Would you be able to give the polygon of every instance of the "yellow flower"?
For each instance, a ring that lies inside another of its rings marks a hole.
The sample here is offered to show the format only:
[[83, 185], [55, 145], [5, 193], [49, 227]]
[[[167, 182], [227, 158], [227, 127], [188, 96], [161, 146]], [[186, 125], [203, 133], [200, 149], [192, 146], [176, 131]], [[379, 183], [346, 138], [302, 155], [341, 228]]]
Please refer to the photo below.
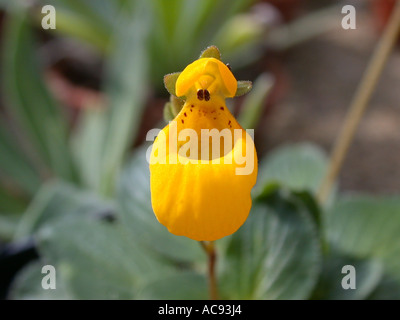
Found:
[[177, 79], [175, 89], [176, 95], [185, 99], [185, 103], [176, 118], [160, 132], [153, 144], [150, 160], [151, 199], [154, 212], [159, 222], [168, 228], [171, 233], [200, 241], [212, 241], [234, 233], [246, 220], [251, 207], [250, 192], [256, 181], [257, 175], [257, 158], [253, 141], [249, 135], [238, 123], [229, 111], [225, 103], [226, 98], [234, 97], [237, 89], [237, 81], [228, 67], [218, 59], [208, 57], [199, 59], [187, 66]]

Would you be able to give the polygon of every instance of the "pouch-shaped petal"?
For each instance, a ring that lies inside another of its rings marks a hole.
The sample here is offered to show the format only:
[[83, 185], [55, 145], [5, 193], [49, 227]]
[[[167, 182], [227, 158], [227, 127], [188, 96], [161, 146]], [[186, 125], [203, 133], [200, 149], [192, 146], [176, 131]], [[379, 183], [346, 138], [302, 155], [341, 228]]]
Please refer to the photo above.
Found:
[[200, 58], [185, 68], [177, 78], [174, 91], [178, 97], [184, 97], [186, 102], [174, 120], [159, 133], [153, 145], [150, 160], [150, 182], [152, 207], [159, 222], [168, 228], [171, 233], [200, 241], [212, 241], [234, 233], [246, 220], [251, 208], [251, 189], [255, 185], [257, 174], [257, 157], [253, 141], [249, 134], [241, 127], [225, 105], [225, 98], [234, 96], [237, 90], [237, 81], [228, 67], [216, 58]]
[[[200, 241], [212, 241], [234, 233], [246, 220], [251, 207], [251, 201], [250, 192], [256, 181], [257, 173], [257, 157], [252, 139], [239, 125], [231, 115], [232, 135], [236, 130], [236, 139], [231, 140], [235, 143], [229, 152], [224, 151], [223, 155], [219, 158], [200, 157], [196, 158], [186, 157], [179, 152], [179, 143], [177, 148], [170, 146], [171, 136], [170, 127], [172, 123], [162, 130], [153, 145], [150, 166], [151, 197], [153, 209], [159, 222], [168, 228], [171, 233], [184, 236]], [[176, 119], [176, 124], [179, 132], [182, 128], [179, 121], [180, 117], [186, 118], [182, 113], [189, 112], [185, 106]], [[197, 143], [202, 142], [198, 138]]]

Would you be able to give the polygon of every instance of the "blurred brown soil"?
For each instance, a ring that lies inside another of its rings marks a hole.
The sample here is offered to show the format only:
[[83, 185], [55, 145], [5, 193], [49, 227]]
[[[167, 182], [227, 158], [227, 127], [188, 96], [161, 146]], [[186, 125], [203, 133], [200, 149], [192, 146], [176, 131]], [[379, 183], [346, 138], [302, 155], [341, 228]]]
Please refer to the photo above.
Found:
[[[338, 22], [338, 28], [324, 35], [296, 46], [285, 53], [282, 62], [288, 83], [286, 87], [287, 92], [276, 102], [258, 130], [259, 139], [264, 142], [259, 150], [264, 153], [277, 146], [287, 143], [310, 141], [319, 145], [329, 152], [345, 118], [347, 109], [379, 37], [371, 17], [367, 15], [357, 15], [357, 30], [343, 30]], [[386, 194], [399, 193], [400, 189], [400, 47], [397, 47], [390, 58], [373, 95], [340, 174], [340, 186], [342, 190]]]

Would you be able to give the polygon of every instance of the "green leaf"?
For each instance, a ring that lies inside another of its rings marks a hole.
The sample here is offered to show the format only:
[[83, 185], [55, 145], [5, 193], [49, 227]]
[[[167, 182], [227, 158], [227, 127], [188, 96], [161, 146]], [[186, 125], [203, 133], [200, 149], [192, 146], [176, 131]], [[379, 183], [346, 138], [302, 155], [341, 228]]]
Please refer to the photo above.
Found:
[[330, 241], [335, 244], [338, 248], [349, 254], [354, 254], [361, 257], [378, 257], [390, 259], [394, 253], [400, 250], [400, 198], [385, 196], [377, 197], [358, 195], [354, 195], [340, 198], [328, 213], [327, 217], [328, 227], [327, 231]]
[[91, 107], [82, 110], [72, 137], [72, 150], [74, 158], [81, 181], [81, 185], [92, 190], [99, 191], [101, 183], [102, 161], [103, 144], [105, 139], [107, 120], [106, 116], [108, 111], [103, 107], [99, 107], [97, 106], [93, 108]]
[[[211, 43], [215, 44], [211, 39], [215, 36], [216, 32], [227, 19], [235, 14], [248, 8], [250, 4], [253, 0], [238, 0], [234, 2], [227, 0], [214, 1], [210, 0], [197, 1], [195, 0], [184, 0], [181, 5], [176, 26], [173, 42], [175, 48], [181, 49], [181, 57], [187, 56], [190, 52], [190, 50], [200, 50]], [[224, 50], [223, 54], [228, 54]]]
[[370, 259], [378, 261], [382, 263], [384, 268], [384, 281], [379, 284], [377, 291], [373, 296], [377, 299], [388, 295], [383, 288], [391, 288], [392, 294], [396, 295], [396, 299], [400, 299], [400, 261], [398, 258], [400, 255], [400, 199], [397, 197], [392, 197], [386, 196], [376, 197], [357, 195], [340, 198], [327, 214], [327, 236], [333, 247], [344, 254], [360, 259]]
[[83, 15], [79, 13], [66, 10], [62, 10], [57, 9], [57, 13], [56, 28], [54, 32], [61, 35], [74, 38], [79, 40], [87, 45], [88, 44], [100, 51], [102, 53], [109, 54], [110, 48], [111, 36], [109, 30], [100, 29]]
[[[200, 50], [204, 49], [210, 38], [206, 38], [207, 42], [204, 42], [203, 33], [212, 28], [212, 27], [206, 23], [213, 19], [213, 14], [219, 6], [219, 2], [208, 0], [201, 1], [191, 0], [180, 1], [180, 5], [177, 11], [178, 15], [175, 24], [175, 28], [173, 36], [171, 40], [174, 48], [182, 48], [182, 53], [179, 53], [179, 58], [182, 58], [189, 53], [190, 49], [194, 54], [190, 59], [192, 59], [197, 55]], [[189, 43], [192, 45], [188, 48]]]
[[68, 180], [73, 180], [75, 176], [67, 141], [68, 135], [67, 122], [59, 107], [54, 101], [47, 90], [41, 76], [42, 71], [38, 67], [39, 63], [35, 55], [34, 39], [26, 17], [24, 13], [18, 12], [9, 15], [6, 28], [3, 65], [4, 69], [4, 81], [5, 87], [4, 92], [8, 109], [20, 126], [26, 137], [32, 144], [37, 157], [56, 174]]
[[[216, 44], [212, 39], [225, 21], [230, 17], [238, 13], [247, 9], [254, 0], [221, 0], [217, 1], [211, 0], [185, 0], [173, 1], [153, 0], [149, 2], [152, 4], [157, 23], [153, 23], [150, 35], [152, 63], [152, 78], [158, 89], [162, 90], [162, 87], [158, 85], [160, 77], [169, 72], [176, 70], [181, 70], [188, 64], [193, 61], [200, 51], [212, 44]], [[223, 55], [227, 55], [230, 53], [222, 50]]]
[[246, 129], [250, 129], [256, 127], [259, 121], [265, 106], [267, 98], [272, 88], [274, 83], [274, 79], [269, 74], [263, 73], [255, 80], [253, 89], [246, 97], [243, 103], [241, 112], [238, 118], [238, 122]]
[[113, 25], [118, 14], [118, 6], [115, 1], [101, 0], [87, 0], [84, 2], [77, 0], [40, 0], [47, 4], [51, 4], [57, 8], [57, 14], [60, 9], [67, 10], [76, 14], [79, 14], [86, 18], [91, 23], [96, 26], [100, 33], [100, 29], [104, 32], [110, 32], [110, 29]]
[[0, 242], [2, 241], [6, 242], [10, 241], [13, 237], [16, 231], [19, 219], [19, 216], [14, 214], [15, 215], [0, 213]]
[[[47, 1], [41, 0], [42, 5], [52, 5], [56, 8], [57, 12], [56, 28], [54, 32], [81, 40], [87, 44], [89, 43], [102, 52], [109, 53], [110, 49], [110, 41], [112, 41], [112, 33], [113, 27], [119, 20], [119, 6], [115, 1], [99, 0], [94, 1], [90, 0], [85, 1], [69, 0], [49, 0]], [[35, 12], [39, 25], [43, 16], [40, 10], [42, 6], [38, 6], [39, 8], [38, 12]]]
[[23, 212], [26, 208], [27, 204], [29, 200], [22, 195], [17, 193], [11, 188], [9, 189], [5, 187], [0, 187], [0, 212], [2, 213], [19, 214]]
[[219, 47], [226, 57], [233, 65], [242, 67], [256, 61], [261, 56], [264, 51], [261, 44], [265, 35], [267, 34], [268, 30], [265, 22], [263, 22], [256, 18], [254, 13], [245, 12], [240, 14], [235, 14], [228, 19], [222, 20], [220, 25], [213, 35], [212, 41]]
[[126, 237], [120, 225], [114, 223], [110, 224], [103, 221], [84, 218], [73, 218], [49, 225], [41, 231], [37, 238], [39, 252], [45, 259], [47, 263], [53, 265], [61, 275], [72, 295], [78, 299], [133, 299], [140, 288], [152, 279], [163, 273], [168, 266], [140, 248]]
[[41, 179], [34, 167], [31, 160], [26, 155], [17, 144], [15, 137], [10, 131], [8, 126], [2, 120], [0, 130], [0, 172], [6, 176], [7, 176], [8, 184], [12, 181], [26, 193], [29, 195], [33, 195], [41, 183]]
[[[360, 300], [368, 298], [377, 288], [382, 279], [383, 273], [383, 265], [379, 261], [366, 259], [360, 259], [349, 256], [343, 256], [336, 252], [330, 252], [330, 254], [324, 257], [324, 261], [321, 276], [312, 296], [312, 299], [319, 300]], [[342, 286], [342, 280], [348, 273], [342, 273], [342, 268], [348, 265], [355, 267], [355, 280], [356, 288], [345, 290]]]
[[121, 218], [125, 226], [131, 235], [134, 241], [146, 247], [149, 251], [153, 251], [180, 262], [187, 262], [204, 261], [205, 255], [202, 251], [200, 246], [197, 242], [182, 236], [177, 236], [169, 233], [167, 229], [157, 221], [151, 206], [149, 167], [146, 157], [146, 149], [147, 145], [136, 152], [134, 156], [122, 173], [119, 182], [117, 192], [117, 202], [120, 207]]
[[397, 266], [400, 262], [393, 258], [400, 252], [400, 199], [397, 197], [371, 197], [361, 196], [351, 196], [340, 199], [328, 213], [327, 218], [327, 234], [330, 241], [339, 249], [346, 253], [355, 255], [359, 257], [373, 257], [380, 258], [387, 262], [392, 262]]
[[143, 300], [208, 300], [208, 291], [207, 280], [204, 275], [200, 275], [196, 273], [187, 271], [181, 271], [158, 279], [146, 285], [144, 289], [139, 292], [138, 299]]
[[[265, 158], [260, 161], [259, 166], [258, 180], [252, 194], [255, 199], [263, 197], [272, 188], [282, 187], [290, 190], [309, 211], [317, 226], [322, 248], [324, 251], [328, 250], [328, 243], [325, 236], [325, 218], [315, 198], [316, 193], [325, 174], [327, 167], [327, 158], [321, 149], [311, 144], [305, 143], [300, 144], [290, 145], [281, 147], [273, 151]], [[332, 192], [331, 201], [334, 196], [334, 192]]]
[[179, 18], [179, 11], [182, 6], [183, 2], [182, 0], [171, 0], [167, 1], [161, 0], [152, 0], [153, 4], [153, 9], [157, 15], [157, 20], [159, 23], [159, 27], [162, 28], [163, 33], [163, 37], [169, 41], [173, 41], [173, 34], [176, 24], [176, 23]]
[[24, 214], [21, 219], [15, 237], [18, 239], [28, 236], [38, 231], [46, 225], [56, 222], [63, 219], [68, 218], [72, 215], [101, 217], [101, 216], [113, 211], [112, 205], [101, 199], [95, 194], [88, 192], [84, 192], [81, 190], [63, 183], [52, 182], [45, 185], [41, 188]]
[[108, 222], [105, 218], [113, 218], [110, 206], [96, 197], [68, 186], [53, 184], [43, 189], [28, 210], [21, 224], [19, 237], [33, 233], [41, 257], [46, 264], [53, 265], [63, 280], [68, 291], [75, 299], [131, 299], [135, 297], [136, 292], [148, 282], [163, 276], [165, 270], [169, 275], [172, 269], [170, 265], [153, 254], [144, 250], [126, 234], [125, 230], [118, 221]]
[[323, 252], [328, 250], [328, 244], [325, 237], [324, 232], [324, 217], [321, 208], [318, 203], [316, 198], [308, 191], [291, 191], [286, 188], [281, 186], [277, 183], [270, 183], [265, 186], [261, 194], [252, 199], [256, 201], [261, 201], [268, 200], [272, 197], [278, 192], [284, 192], [289, 193], [306, 208], [314, 222], [317, 228]]
[[272, 183], [278, 183], [295, 191], [308, 191], [315, 194], [325, 174], [327, 166], [327, 158], [322, 150], [315, 146], [307, 143], [289, 145], [281, 147], [273, 151], [265, 158], [260, 161], [259, 168], [258, 182], [254, 190], [255, 195], [261, 193], [265, 185]]
[[147, 1], [137, 1], [133, 15], [125, 18], [130, 20], [122, 22], [122, 28], [116, 28], [116, 42], [109, 66], [106, 90], [108, 94], [110, 103], [109, 108], [110, 111], [107, 117], [108, 124], [104, 142], [102, 171], [98, 174], [102, 174], [102, 193], [109, 194], [113, 192], [115, 184], [115, 180], [118, 174], [128, 148], [133, 141], [139, 129], [141, 118], [145, 105], [145, 101], [148, 82], [148, 74], [149, 68], [147, 44], [147, 35], [150, 28], [150, 15]]
[[387, 273], [385, 273], [382, 278], [380, 282], [374, 290], [368, 297], [368, 299], [373, 300], [399, 300], [400, 298], [400, 285], [398, 277], [397, 278]]
[[223, 298], [236, 299], [307, 299], [318, 278], [320, 269], [321, 255], [316, 227], [305, 207], [292, 195], [283, 195], [278, 192], [262, 202], [255, 203], [245, 224], [232, 236], [225, 253], [220, 260], [222, 267], [220, 282]]
[[13, 281], [7, 298], [14, 300], [70, 300], [74, 298], [72, 294], [68, 290], [60, 274], [56, 272], [56, 289], [44, 290], [42, 287], [42, 280], [45, 275], [41, 271], [46, 262], [38, 260], [29, 264], [21, 270]]

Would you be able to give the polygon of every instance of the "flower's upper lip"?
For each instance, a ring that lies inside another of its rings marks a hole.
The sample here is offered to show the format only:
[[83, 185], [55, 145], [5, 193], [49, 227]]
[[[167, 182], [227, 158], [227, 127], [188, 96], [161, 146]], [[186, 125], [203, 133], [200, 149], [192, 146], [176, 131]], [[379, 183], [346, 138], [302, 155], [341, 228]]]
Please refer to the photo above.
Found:
[[216, 92], [220, 92], [225, 97], [232, 97], [235, 95], [237, 88], [237, 81], [227, 66], [219, 60], [214, 58], [203, 58], [195, 61], [186, 67], [179, 76], [176, 83], [176, 92], [177, 96], [185, 96], [190, 90], [196, 94], [198, 89], [208, 89], [209, 93]]

